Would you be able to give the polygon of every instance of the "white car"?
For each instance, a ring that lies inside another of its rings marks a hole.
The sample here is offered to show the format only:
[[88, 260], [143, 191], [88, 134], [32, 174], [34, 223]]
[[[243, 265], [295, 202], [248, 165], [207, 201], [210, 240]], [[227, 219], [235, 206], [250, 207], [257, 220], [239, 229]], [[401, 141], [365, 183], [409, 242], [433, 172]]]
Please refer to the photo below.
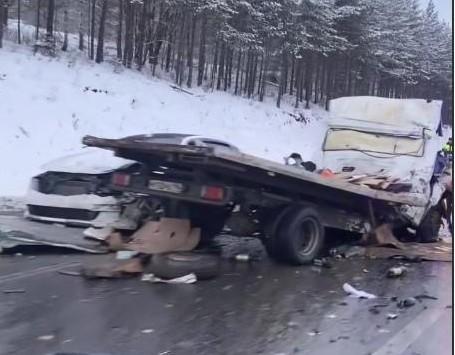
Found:
[[[132, 230], [136, 229], [139, 216], [139, 211], [134, 199], [121, 193], [110, 190], [109, 186], [113, 172], [124, 171], [130, 172], [139, 169], [140, 164], [134, 161], [116, 157], [109, 151], [93, 148], [85, 148], [83, 152], [58, 159], [43, 166], [44, 172], [32, 178], [25, 200], [26, 204], [25, 218], [39, 221], [87, 227], [103, 228], [107, 227]], [[124, 138], [140, 143], [147, 142], [169, 144], [207, 146], [213, 146], [219, 149], [227, 149], [238, 152], [238, 148], [224, 141], [200, 136], [183, 134], [161, 133], [162, 134], [139, 135]]]

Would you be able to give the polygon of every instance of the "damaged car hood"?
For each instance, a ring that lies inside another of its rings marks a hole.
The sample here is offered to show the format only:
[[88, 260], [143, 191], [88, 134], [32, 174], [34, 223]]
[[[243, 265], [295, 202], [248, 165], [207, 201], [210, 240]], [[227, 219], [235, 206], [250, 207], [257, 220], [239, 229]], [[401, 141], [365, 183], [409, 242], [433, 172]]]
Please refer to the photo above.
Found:
[[42, 171], [48, 171], [72, 173], [99, 174], [108, 173], [117, 169], [124, 168], [137, 162], [114, 156], [112, 152], [104, 150], [88, 148], [84, 148], [81, 152], [56, 159], [41, 166]]

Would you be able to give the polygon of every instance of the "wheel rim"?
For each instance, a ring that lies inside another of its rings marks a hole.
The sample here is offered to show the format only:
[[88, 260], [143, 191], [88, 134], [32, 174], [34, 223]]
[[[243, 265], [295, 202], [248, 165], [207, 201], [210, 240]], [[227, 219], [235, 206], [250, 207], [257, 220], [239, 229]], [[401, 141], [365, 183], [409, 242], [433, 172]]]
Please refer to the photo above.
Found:
[[299, 253], [302, 255], [306, 255], [312, 252], [315, 247], [316, 247], [317, 241], [319, 234], [319, 230], [317, 221], [313, 218], [306, 218], [300, 225], [299, 232], [300, 234], [298, 239], [299, 241]]

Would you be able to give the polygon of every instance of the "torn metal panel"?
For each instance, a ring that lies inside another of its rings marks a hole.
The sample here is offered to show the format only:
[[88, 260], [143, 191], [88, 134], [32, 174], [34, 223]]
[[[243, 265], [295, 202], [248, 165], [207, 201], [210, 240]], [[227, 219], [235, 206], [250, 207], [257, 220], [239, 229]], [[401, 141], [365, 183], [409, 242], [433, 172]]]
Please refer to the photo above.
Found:
[[44, 245], [65, 248], [92, 253], [106, 253], [107, 249], [96, 242], [88, 240], [84, 237], [82, 229], [78, 228], [65, 227], [31, 221], [15, 216], [0, 216], [0, 247], [6, 249], [23, 245]]
[[406, 155], [420, 157], [423, 155], [424, 149], [424, 139], [422, 136], [418, 137], [407, 137], [387, 135], [381, 135], [377, 133], [364, 132], [352, 129], [332, 129], [334, 128], [328, 130], [325, 142], [324, 149], [327, 151], [348, 150], [363, 151], [377, 153], [399, 155]]
[[442, 101], [438, 100], [429, 101], [424, 99], [394, 99], [370, 96], [359, 96], [355, 97], [341, 97], [330, 101], [330, 114], [336, 117], [342, 117], [374, 123], [385, 124], [402, 127], [423, 127], [435, 131], [440, 121], [440, 114], [442, 105]]

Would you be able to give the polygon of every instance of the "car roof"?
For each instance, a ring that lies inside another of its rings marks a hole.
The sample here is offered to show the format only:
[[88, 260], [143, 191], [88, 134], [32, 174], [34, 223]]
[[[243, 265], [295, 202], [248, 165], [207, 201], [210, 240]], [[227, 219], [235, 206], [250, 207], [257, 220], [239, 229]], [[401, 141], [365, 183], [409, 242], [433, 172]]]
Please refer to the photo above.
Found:
[[171, 133], [158, 133], [154, 134], [149, 134], [137, 135], [129, 136], [122, 139], [138, 141], [148, 143], [158, 143], [177, 144], [181, 144], [182, 140], [193, 135], [189, 134]]

